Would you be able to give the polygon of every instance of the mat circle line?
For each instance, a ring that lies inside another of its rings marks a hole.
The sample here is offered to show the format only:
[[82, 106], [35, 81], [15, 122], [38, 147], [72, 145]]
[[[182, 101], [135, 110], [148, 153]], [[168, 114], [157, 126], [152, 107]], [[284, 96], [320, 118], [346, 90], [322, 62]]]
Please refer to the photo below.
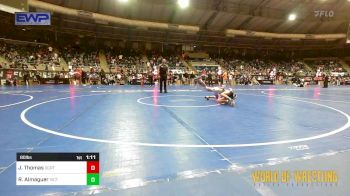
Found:
[[33, 96], [25, 94], [4, 94], [6, 93], [2, 94], [3, 95], [17, 95], [29, 97], [29, 98], [23, 101], [21, 101], [9, 104], [4, 105], [0, 105], [0, 108], [3, 108], [16, 105], [24, 103], [32, 100], [33, 98]]
[[[89, 141], [93, 142], [113, 144], [124, 145], [142, 146], [149, 147], [157, 147], [180, 148], [229, 148], [250, 147], [263, 146], [284, 144], [302, 142], [324, 138], [341, 132], [349, 128], [350, 126], [350, 116], [346, 113], [340, 110], [326, 105], [298, 99], [292, 98], [286, 98], [293, 100], [316, 105], [330, 109], [339, 113], [346, 117], [347, 123], [338, 128], [322, 134], [308, 137], [295, 139], [275, 141], [269, 142], [249, 143], [233, 144], [213, 144], [209, 145], [205, 144], [201, 145], [191, 144], [177, 144], [155, 143], [133, 142], [119, 141], [99, 139], [79, 136], [59, 132], [42, 127], [34, 124], [27, 119], [26, 113], [37, 106], [52, 102], [73, 98], [73, 97], [69, 96], [69, 97], [54, 99], [38, 103], [31, 106], [23, 110], [20, 115], [22, 122], [31, 127], [40, 131], [63, 137], [85, 141]], [[95, 96], [102, 95], [106, 95], [106, 93], [101, 94], [85, 95], [74, 96], [74, 98], [81, 97]], [[262, 95], [246, 94], [248, 95], [257, 96], [261, 96], [266, 97], [268, 96]]]

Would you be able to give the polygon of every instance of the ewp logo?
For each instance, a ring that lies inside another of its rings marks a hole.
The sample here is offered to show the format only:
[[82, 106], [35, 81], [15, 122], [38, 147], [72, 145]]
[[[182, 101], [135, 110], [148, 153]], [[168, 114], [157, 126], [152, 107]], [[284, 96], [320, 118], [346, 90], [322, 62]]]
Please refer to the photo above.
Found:
[[15, 25], [51, 25], [51, 16], [50, 12], [16, 12], [15, 15]]

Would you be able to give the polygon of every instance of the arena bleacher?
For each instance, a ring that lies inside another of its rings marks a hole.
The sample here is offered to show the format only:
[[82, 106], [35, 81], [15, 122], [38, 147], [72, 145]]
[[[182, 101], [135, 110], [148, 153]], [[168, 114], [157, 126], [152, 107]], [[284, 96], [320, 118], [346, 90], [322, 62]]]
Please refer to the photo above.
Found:
[[[67, 46], [55, 49], [47, 44], [43, 45], [34, 43], [21, 43], [17, 40], [1, 42], [0, 59], [4, 59], [1, 63], [1, 69], [25, 70], [31, 72], [61, 72], [60, 77], [69, 78], [68, 72], [78, 67], [84, 70], [89, 75], [90, 69], [94, 68], [99, 74], [102, 69], [100, 63], [100, 51], [108, 51], [103, 54], [107, 61], [108, 70], [105, 71], [108, 76], [106, 81], [99, 83], [108, 84], [112, 84], [108, 82], [118, 74], [122, 74], [128, 84], [141, 84], [140, 80], [148, 74], [153, 73], [163, 58], [167, 59], [169, 67], [176, 79], [172, 83], [183, 84], [183, 81], [176, 82], [186, 73], [196, 72], [197, 77], [203, 70], [210, 71], [213, 75], [214, 83], [218, 84], [219, 78], [223, 76], [217, 72], [222, 67], [225, 78], [226, 83], [235, 84], [252, 84], [253, 77], [262, 83], [266, 82], [270, 84], [288, 84], [294, 76], [307, 77], [310, 84], [314, 84], [321, 80], [324, 73], [329, 74], [331, 78], [330, 80], [332, 85], [341, 84], [346, 84], [350, 76], [344, 67], [339, 63], [337, 58], [307, 58], [303, 60], [290, 60], [258, 59], [247, 59], [234, 57], [230, 58], [211, 58], [208, 53], [203, 52], [197, 53], [188, 53], [186, 59], [182, 59], [181, 54], [169, 56], [153, 55], [142, 57], [142, 51], [138, 51], [120, 52], [120, 50], [109, 50], [108, 48], [96, 49]], [[46, 75], [41, 78], [54, 77], [56, 74]], [[137, 78], [137, 82], [131, 82], [133, 79]], [[20, 76], [16, 79], [20, 80]], [[343, 82], [336, 82], [338, 80]]]

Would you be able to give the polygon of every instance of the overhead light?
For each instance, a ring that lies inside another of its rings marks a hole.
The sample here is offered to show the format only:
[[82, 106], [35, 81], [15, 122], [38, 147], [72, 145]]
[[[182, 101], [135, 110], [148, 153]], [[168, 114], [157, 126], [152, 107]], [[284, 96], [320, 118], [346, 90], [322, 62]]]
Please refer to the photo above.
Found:
[[177, 2], [179, 6], [179, 7], [183, 9], [188, 7], [189, 5], [189, 0], [178, 0]]
[[294, 21], [296, 18], [296, 14], [290, 14], [288, 18], [289, 21]]
[[127, 0], [119, 0], [120, 3], [127, 3], [129, 1]]

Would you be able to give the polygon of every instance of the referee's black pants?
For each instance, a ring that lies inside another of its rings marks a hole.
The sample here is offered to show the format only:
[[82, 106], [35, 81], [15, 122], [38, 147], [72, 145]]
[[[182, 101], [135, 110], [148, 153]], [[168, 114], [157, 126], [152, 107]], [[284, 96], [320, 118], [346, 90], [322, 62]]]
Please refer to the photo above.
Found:
[[163, 84], [164, 86], [164, 91], [166, 94], [167, 92], [167, 77], [160, 77], [160, 93], [162, 93], [163, 91]]

